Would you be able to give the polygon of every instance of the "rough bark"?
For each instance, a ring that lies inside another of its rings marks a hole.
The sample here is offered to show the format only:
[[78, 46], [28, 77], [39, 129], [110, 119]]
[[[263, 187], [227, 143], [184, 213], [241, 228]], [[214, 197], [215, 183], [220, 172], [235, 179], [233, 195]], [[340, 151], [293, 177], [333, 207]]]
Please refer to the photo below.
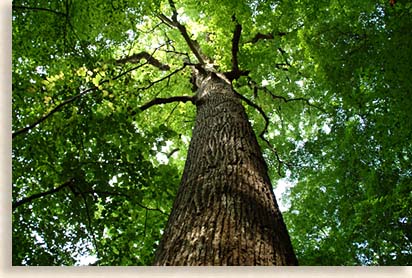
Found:
[[267, 172], [267, 167], [244, 109], [239, 99], [235, 94], [229, 82], [212, 73], [206, 78], [199, 78], [199, 87], [195, 103], [197, 107], [196, 121], [180, 186], [169, 220], [155, 257], [154, 265], [296, 265], [297, 261], [284, 223], [275, 199]]

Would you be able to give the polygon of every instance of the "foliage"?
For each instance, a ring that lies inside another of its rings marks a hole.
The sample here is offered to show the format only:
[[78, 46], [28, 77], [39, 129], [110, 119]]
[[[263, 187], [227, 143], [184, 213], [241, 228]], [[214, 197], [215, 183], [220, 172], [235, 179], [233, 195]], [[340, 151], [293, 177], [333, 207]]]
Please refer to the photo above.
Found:
[[[328, 103], [328, 116], [324, 119], [330, 132], [320, 129], [297, 151], [296, 162], [301, 166], [296, 174], [297, 184], [290, 192], [291, 207], [286, 217], [293, 230], [295, 247], [303, 264], [358, 265], [403, 265], [412, 263], [411, 221], [412, 181], [410, 161], [412, 148], [411, 141], [412, 130], [410, 108], [412, 104], [410, 97], [412, 85], [409, 77], [412, 72], [410, 60], [412, 53], [412, 45], [410, 25], [411, 3], [399, 2], [393, 7], [385, 3], [373, 4], [368, 2], [360, 9], [354, 9], [350, 4], [341, 2], [337, 9], [346, 11], [335, 18], [331, 17], [319, 27], [304, 35], [304, 41], [307, 50], [316, 62], [317, 90], [322, 89], [322, 103]], [[321, 12], [316, 17], [304, 19], [304, 24], [313, 26], [322, 17]], [[316, 6], [319, 11], [327, 11], [333, 7], [326, 6]]]
[[[179, 184], [196, 109], [189, 103], [174, 103], [155, 105], [146, 110], [141, 108], [155, 98], [192, 95], [189, 64], [197, 61], [178, 29], [170, 27], [159, 15], [173, 16], [169, 1], [81, 1], [63, 0], [45, 1], [13, 0], [13, 80], [13, 265], [71, 265], [79, 263], [81, 257], [96, 255], [98, 265], [149, 265], [152, 259]], [[315, 1], [311, 0], [293, 1], [204, 1], [182, 0], [175, 2], [180, 21], [216, 67], [223, 72], [231, 69], [231, 41], [236, 21], [242, 26], [238, 57], [240, 68], [251, 72], [234, 81], [235, 90], [261, 108], [270, 122], [269, 126], [254, 105], [246, 108], [257, 135], [265, 131], [264, 137], [258, 137], [274, 183], [285, 176], [296, 185], [282, 196], [288, 207], [284, 214], [300, 265], [412, 265], [412, 230], [411, 109], [412, 5], [407, 1]], [[158, 63], [145, 59], [134, 61], [127, 58], [143, 52], [149, 53]]]

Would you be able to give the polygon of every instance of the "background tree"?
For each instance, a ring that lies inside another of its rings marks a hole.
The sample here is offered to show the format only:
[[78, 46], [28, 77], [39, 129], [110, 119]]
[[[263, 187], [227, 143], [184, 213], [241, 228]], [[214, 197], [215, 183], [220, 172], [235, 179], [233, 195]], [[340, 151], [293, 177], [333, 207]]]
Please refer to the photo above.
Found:
[[[189, 101], [193, 84], [190, 83], [191, 65], [199, 61], [181, 31], [168, 21], [174, 15], [168, 1], [57, 1], [13, 1], [13, 265], [68, 265], [79, 263], [81, 257], [94, 255], [98, 265], [146, 265], [151, 263], [178, 188], [193, 125], [195, 109]], [[185, 26], [190, 40], [195, 41], [220, 72], [230, 72], [233, 64], [233, 32], [238, 22], [242, 27], [237, 56], [239, 69], [251, 71], [234, 82], [234, 87], [245, 99], [247, 113], [256, 133], [273, 182], [285, 177], [294, 185], [284, 197], [287, 210], [284, 215], [300, 264], [339, 265], [376, 264], [412, 264], [411, 223], [411, 130], [410, 107], [412, 40], [411, 31], [412, 5], [407, 1], [292, 1], [182, 1], [175, 2], [179, 21]]]

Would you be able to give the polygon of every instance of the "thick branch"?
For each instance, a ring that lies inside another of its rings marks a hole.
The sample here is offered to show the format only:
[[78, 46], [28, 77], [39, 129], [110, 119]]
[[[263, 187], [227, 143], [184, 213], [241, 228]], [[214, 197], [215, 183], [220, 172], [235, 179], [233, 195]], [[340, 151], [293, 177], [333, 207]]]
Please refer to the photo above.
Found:
[[[249, 73], [249, 71], [241, 71], [239, 68], [238, 59], [239, 45], [242, 28], [240, 24], [236, 22], [236, 24], [232, 39], [232, 51], [231, 49], [232, 55], [232, 66], [231, 71], [227, 72], [224, 73], [227, 78], [231, 81], [237, 79], [241, 76], [247, 76]], [[236, 19], [233, 15], [233, 20], [236, 21]]]
[[239, 49], [239, 45], [242, 28], [242, 27], [237, 21], [235, 16], [233, 14], [232, 20], [236, 22], [236, 23], [232, 39], [232, 47], [231, 51], [232, 55], [232, 66], [231, 71], [223, 73], [230, 81], [237, 79], [241, 76], [246, 76], [248, 75], [250, 71], [243, 71], [239, 69], [238, 56]]
[[34, 200], [45, 196], [50, 195], [59, 191], [69, 186], [73, 183], [73, 179], [71, 179], [69, 180], [57, 187], [48, 191], [40, 193], [37, 193], [30, 196], [19, 201], [13, 203], [12, 205], [12, 209], [13, 211], [18, 207]]
[[160, 69], [161, 70], [169, 70], [170, 68], [170, 66], [162, 63], [147, 52], [139, 52], [141, 53], [134, 54], [128, 57], [121, 59], [120, 59], [115, 62], [119, 64], [130, 63], [139, 63], [141, 59], [145, 59], [147, 62], [147, 63], [152, 65]]
[[157, 15], [157, 16], [162, 22], [163, 23], [167, 25], [168, 27], [173, 28], [177, 28], [176, 24], [170, 19], [166, 16], [160, 13], [160, 14]]
[[238, 23], [236, 23], [236, 24], [232, 40], [232, 72], [237, 72], [239, 71], [238, 60], [239, 44], [242, 28], [242, 26]]
[[185, 102], [189, 101], [193, 102], [193, 97], [191, 96], [173, 96], [175, 97], [165, 98], [156, 98], [139, 107], [140, 112], [141, 111], [144, 111], [151, 107], [155, 105], [164, 104], [175, 102]]
[[180, 24], [181, 23], [177, 23], [177, 27], [184, 38], [189, 47], [198, 60], [201, 65], [205, 64], [205, 62], [204, 55], [201, 54], [199, 45], [198, 44], [196, 41], [191, 39], [188, 34], [185, 26]]
[[[260, 40], [270, 40], [274, 39], [275, 36], [272, 34], [271, 33], [267, 34], [258, 33], [249, 41], [247, 42], [252, 43], [256, 43]], [[279, 32], [279, 33], [275, 34], [280, 37], [284, 36], [288, 33], [283, 32]]]

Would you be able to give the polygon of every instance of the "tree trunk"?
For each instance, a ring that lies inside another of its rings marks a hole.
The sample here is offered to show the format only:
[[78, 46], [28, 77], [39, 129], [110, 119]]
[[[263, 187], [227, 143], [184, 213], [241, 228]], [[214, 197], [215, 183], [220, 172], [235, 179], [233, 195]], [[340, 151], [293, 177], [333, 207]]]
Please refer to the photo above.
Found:
[[164, 233], [155, 257], [154, 265], [298, 265], [290, 240], [288, 233], [275, 199], [267, 172], [267, 167], [243, 106], [228, 82], [213, 73], [202, 80], [196, 99], [197, 112], [196, 121], [181, 183]]

